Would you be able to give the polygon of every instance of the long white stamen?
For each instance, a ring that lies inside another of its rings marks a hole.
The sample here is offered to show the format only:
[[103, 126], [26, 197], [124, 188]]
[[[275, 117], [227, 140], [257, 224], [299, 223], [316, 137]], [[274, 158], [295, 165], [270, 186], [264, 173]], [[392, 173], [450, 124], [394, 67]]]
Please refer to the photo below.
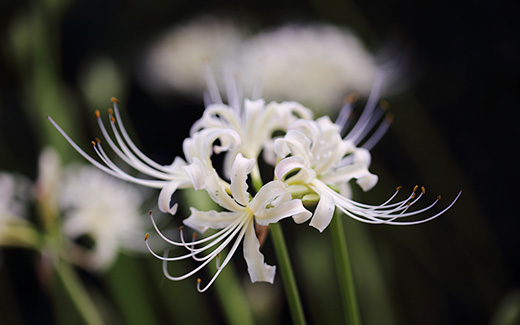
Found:
[[356, 94], [350, 94], [345, 100], [343, 107], [342, 107], [338, 116], [335, 122], [335, 124], [339, 125], [342, 129], [342, 132], [346, 131], [347, 126], [348, 128], [348, 122], [352, 119], [350, 119], [354, 105], [358, 98]]
[[373, 133], [371, 137], [367, 140], [365, 142], [361, 147], [370, 150], [377, 144], [382, 137], [387, 131], [393, 119], [391, 115], [388, 115], [382, 122], [379, 126], [377, 130]]
[[226, 94], [229, 106], [230, 106], [234, 109], [236, 114], [240, 116], [241, 110], [240, 100], [239, 93], [237, 83], [232, 71], [232, 69], [228, 66], [223, 67], [223, 73], [224, 77]]
[[118, 107], [118, 103], [117, 99], [113, 98], [112, 99], [116, 121], [116, 122], [123, 137], [128, 145], [140, 159], [152, 167], [158, 170], [168, 173], [169, 171], [168, 166], [163, 166], [152, 160], [142, 153], [133, 142], [129, 136], [123, 123]]
[[247, 228], [247, 226], [243, 225], [240, 233], [236, 239], [230, 251], [226, 257], [224, 261], [220, 267], [218, 267], [217, 271], [207, 285], [202, 289], [200, 288], [200, 284], [201, 282], [199, 278], [197, 281], [197, 290], [201, 293], [206, 291], [212, 284], [216, 279], [220, 273], [229, 262], [232, 257], [236, 251], [239, 245], [243, 238]]
[[217, 84], [214, 74], [213, 74], [208, 62], [206, 62], [203, 66], [203, 72], [206, 82], [209, 94], [211, 99], [211, 103], [219, 104], [223, 103]]
[[[124, 160], [131, 166], [137, 170], [150, 176], [165, 180], [171, 180], [176, 177], [170, 173], [166, 173], [162, 171], [158, 171], [149, 166], [142, 163], [130, 150], [126, 145], [120, 135], [115, 126], [116, 122], [111, 115], [110, 117], [111, 121], [110, 123], [115, 137], [121, 149], [124, 153], [122, 153], [127, 159]], [[114, 149], [115, 145], [114, 143], [114, 147], [110, 146]]]
[[383, 84], [385, 75], [384, 71], [379, 71], [376, 75], [373, 86], [369, 95], [367, 103], [359, 119], [345, 139], [350, 140], [353, 136], [357, 135], [360, 130], [363, 130], [368, 123], [373, 112], [376, 107]]
[[[234, 236], [236, 230], [239, 226], [239, 223], [241, 223], [242, 219], [237, 219], [238, 222], [235, 222], [227, 227], [223, 229], [224, 231], [218, 231], [219, 236], [206, 245], [200, 248], [186, 247], [195, 254], [193, 255], [199, 254], [204, 251], [214, 246], [226, 238], [230, 236]], [[207, 255], [201, 258], [194, 256], [194, 260], [201, 261], [207, 259]], [[204, 240], [201, 240], [196, 243], [197, 244], [208, 241], [205, 237]], [[210, 236], [214, 238], [216, 236]]]
[[119, 178], [138, 184], [149, 187], [156, 188], [162, 188], [167, 183], [166, 181], [142, 179], [131, 176], [122, 170], [114, 163], [110, 159], [106, 154], [102, 148], [101, 143], [93, 141], [93, 147], [95, 151], [103, 162], [117, 174]]
[[[236, 228], [232, 235], [231, 235], [218, 247], [214, 251], [209, 254], [207, 259], [201, 264], [197, 267], [191, 271], [181, 276], [172, 276], [168, 271], [167, 264], [167, 260], [164, 259], [167, 258], [167, 249], [163, 258], [162, 257], [163, 263], [163, 273], [169, 280], [176, 281], [182, 280], [187, 278], [193, 275], [203, 268], [216, 257], [216, 255], [222, 251], [236, 235], [239, 230], [242, 229], [240, 236], [245, 232], [244, 227], [244, 223], [247, 222], [247, 218], [243, 218], [240, 226]], [[223, 265], [227, 264], [227, 257], [225, 262], [224, 260]], [[236, 241], [233, 247], [234, 248], [236, 244]]]
[[106, 173], [118, 178], [138, 184], [150, 187], [157, 188], [161, 188], [165, 183], [152, 183], [152, 181], [141, 179], [135, 178], [129, 175], [120, 174], [113, 170], [108, 168], [100, 163], [94, 159], [84, 151], [68, 136], [66, 132], [62, 130], [56, 122], [49, 116], [47, 116], [48, 119], [53, 125], [62, 135], [77, 152], [93, 165]]
[[147, 248], [151, 254], [155, 257], [164, 261], [176, 261], [191, 258], [193, 254], [194, 253], [189, 253], [184, 255], [173, 257], [169, 257], [161, 256], [157, 254], [153, 251], [149, 245], [148, 240], [148, 236], [145, 236], [145, 243]]
[[358, 133], [352, 136], [351, 141], [357, 146], [373, 129], [375, 125], [380, 119], [384, 112], [383, 109], [377, 109], [368, 119], [366, 123], [363, 127], [364, 128], [359, 129]]
[[429, 210], [435, 206], [440, 199], [440, 197], [428, 206], [418, 210], [413, 211], [409, 211], [409, 208], [421, 199], [425, 192], [424, 187], [421, 188], [421, 192], [416, 196], [417, 185], [410, 196], [405, 200], [393, 204], [389, 204], [400, 189], [399, 187], [389, 200], [378, 206], [369, 205], [363, 204], [347, 199], [331, 189], [326, 185], [320, 182], [315, 182], [312, 187], [314, 191], [332, 196], [334, 200], [336, 207], [346, 215], [356, 220], [367, 223], [373, 224], [410, 225], [422, 223], [433, 219], [441, 215], [449, 209], [458, 199], [461, 194], [461, 191], [451, 204], [441, 212], [422, 220], [416, 221], [393, 221], [395, 220], [417, 215]]

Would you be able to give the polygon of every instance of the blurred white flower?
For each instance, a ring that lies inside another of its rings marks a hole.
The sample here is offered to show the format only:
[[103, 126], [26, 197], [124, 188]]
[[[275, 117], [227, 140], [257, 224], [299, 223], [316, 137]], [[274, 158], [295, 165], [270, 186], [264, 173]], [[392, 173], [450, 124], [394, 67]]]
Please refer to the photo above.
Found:
[[238, 27], [228, 21], [208, 16], [203, 16], [174, 28], [157, 41], [149, 50], [146, 56], [143, 71], [145, 82], [152, 89], [171, 89], [200, 97], [206, 87], [204, 72], [205, 65], [209, 65], [213, 71], [220, 71], [224, 63], [231, 58], [238, 49], [242, 40], [242, 35]]
[[15, 218], [22, 218], [26, 217], [27, 205], [30, 198], [30, 185], [29, 180], [22, 176], [0, 171], [0, 219]]
[[93, 269], [107, 269], [114, 261], [121, 248], [133, 251], [142, 251], [141, 239], [145, 230], [145, 224], [140, 210], [143, 199], [143, 194], [133, 187], [110, 176], [90, 166], [71, 165], [64, 168], [59, 201], [63, 217], [62, 231], [72, 242], [84, 236], [89, 236], [94, 241], [92, 249], [83, 249], [81, 245], [73, 244], [74, 249], [72, 253], [77, 253], [81, 256], [71, 256], [74, 262]]
[[57, 220], [61, 220], [61, 229], [66, 240], [63, 248], [67, 258], [79, 265], [88, 269], [103, 270], [111, 266], [121, 249], [132, 251], [143, 251], [141, 240], [142, 236], [146, 231], [145, 223], [140, 209], [144, 199], [144, 194], [127, 184], [111, 177], [91, 166], [75, 164], [65, 166], [61, 166], [59, 157], [54, 149], [47, 148], [42, 151], [39, 161], [39, 174], [36, 189], [41, 208], [42, 216], [52, 227]]
[[5, 172], [0, 172], [0, 245], [20, 245], [33, 243], [34, 235], [30, 229], [30, 225], [26, 218], [28, 206], [32, 197], [30, 184], [29, 180], [22, 176]]
[[378, 68], [373, 57], [363, 46], [360, 40], [348, 30], [326, 25], [309, 25], [305, 26], [289, 25], [257, 35], [244, 44], [236, 60], [237, 64], [236, 71], [245, 84], [246, 92], [261, 83], [261, 97], [267, 100], [294, 100], [322, 112], [329, 112], [336, 109], [348, 93], [357, 92], [362, 95], [369, 95]]

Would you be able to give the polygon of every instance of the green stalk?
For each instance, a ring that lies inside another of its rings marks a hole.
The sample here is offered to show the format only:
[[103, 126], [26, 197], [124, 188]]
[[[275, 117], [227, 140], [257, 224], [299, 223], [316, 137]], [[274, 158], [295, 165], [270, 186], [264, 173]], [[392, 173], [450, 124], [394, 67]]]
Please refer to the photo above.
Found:
[[[305, 318], [297, 285], [295, 279], [282, 229], [280, 222], [268, 224], [277, 257], [278, 265], [280, 266], [284, 287], [292, 318], [294, 324], [306, 324]], [[258, 164], [256, 164], [251, 174], [252, 178], [252, 184], [257, 193], [263, 185], [260, 175]]]
[[284, 287], [289, 305], [292, 318], [294, 324], [306, 324], [304, 313], [293, 271], [290, 261], [281, 225], [278, 221], [277, 223], [270, 224], [271, 238], [272, 236], [275, 251], [277, 256], [278, 264], [280, 266]]
[[332, 220], [330, 225], [332, 240], [332, 245], [335, 258], [343, 306], [345, 320], [345, 324], [354, 325], [360, 325], [361, 323], [354, 282], [347, 246], [341, 215], [336, 213]]
[[55, 268], [55, 270], [64, 287], [81, 316], [84, 320], [86, 324], [93, 325], [103, 324], [102, 318], [97, 309], [84, 288], [81, 284], [77, 276], [69, 264], [63, 261], [59, 261]]

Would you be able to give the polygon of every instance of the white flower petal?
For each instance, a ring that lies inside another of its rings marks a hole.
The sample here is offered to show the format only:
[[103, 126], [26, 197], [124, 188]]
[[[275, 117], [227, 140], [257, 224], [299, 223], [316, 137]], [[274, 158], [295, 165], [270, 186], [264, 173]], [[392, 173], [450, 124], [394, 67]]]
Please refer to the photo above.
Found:
[[306, 168], [305, 160], [302, 158], [297, 156], [293, 156], [281, 160], [276, 166], [275, 169], [275, 175], [276, 179], [282, 180], [286, 175], [295, 170], [298, 169]]
[[320, 199], [317, 206], [309, 226], [313, 226], [321, 232], [329, 225], [332, 219], [334, 213], [335, 207], [335, 203], [332, 197], [328, 195], [320, 193]]
[[274, 223], [284, 218], [292, 216], [296, 223], [301, 223], [309, 219], [312, 215], [312, 213], [305, 209], [303, 205], [301, 200], [295, 199], [290, 201], [280, 204], [268, 209], [266, 209], [255, 215], [255, 219], [257, 223], [264, 226], [270, 223]]
[[158, 206], [160, 210], [161, 211], [170, 213], [171, 215], [175, 215], [177, 210], [178, 204], [174, 204], [173, 206], [170, 206], [172, 196], [179, 186], [179, 182], [175, 181], [171, 181], [165, 186], [164, 186], [160, 192], [158, 200]]
[[246, 233], [244, 239], [243, 246], [243, 250], [244, 258], [246, 262], [248, 267], [248, 271], [252, 282], [264, 281], [265, 282], [273, 283], [276, 271], [276, 267], [269, 265], [264, 262], [264, 257], [260, 250], [260, 244], [256, 236], [253, 224], [253, 220], [244, 226], [247, 227]]
[[240, 152], [235, 159], [231, 172], [231, 185], [230, 189], [234, 199], [239, 203], [245, 206], [249, 203], [249, 194], [247, 191], [248, 187], [247, 182], [248, 175], [252, 170], [256, 162], [255, 159], [245, 159]]
[[378, 180], [378, 176], [370, 173], [369, 173], [365, 176], [360, 178], [355, 182], [365, 191], [367, 191], [371, 189], [377, 184]]
[[206, 177], [206, 171], [204, 167], [199, 159], [195, 159], [193, 163], [189, 165], [184, 167], [185, 170], [191, 180], [192, 183], [195, 190], [197, 190], [204, 189], [206, 184], [205, 179], [206, 181], [205, 175]]
[[291, 197], [290, 193], [285, 189], [283, 184], [279, 181], [272, 181], [262, 186], [262, 187], [248, 205], [248, 207], [255, 215], [260, 214], [266, 209], [266, 206], [271, 205], [275, 199], [281, 196], [288, 198], [287, 202]]

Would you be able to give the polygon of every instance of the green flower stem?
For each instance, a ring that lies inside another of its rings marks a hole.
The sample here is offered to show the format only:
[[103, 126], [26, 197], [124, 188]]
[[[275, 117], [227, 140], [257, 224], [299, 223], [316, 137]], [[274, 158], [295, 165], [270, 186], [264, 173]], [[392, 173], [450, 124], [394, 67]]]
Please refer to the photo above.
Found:
[[[306, 324], [305, 318], [297, 285], [295, 279], [283, 233], [280, 222], [268, 224], [270, 229], [275, 251], [282, 275], [282, 279], [292, 318], [294, 324]], [[258, 164], [256, 164], [251, 174], [252, 178], [252, 184], [257, 193], [263, 185], [260, 175]]]
[[294, 325], [295, 324], [304, 324], [306, 323], [300, 298], [292, 267], [290, 261], [280, 222], [270, 224], [270, 229], [279, 266], [281, 270], [282, 278]]
[[347, 246], [341, 215], [336, 213], [331, 222], [330, 227], [332, 239], [332, 245], [335, 258], [343, 306], [345, 320], [346, 324], [353, 325], [357, 325], [361, 324], [353, 277]]
[[102, 318], [97, 309], [84, 288], [81, 284], [77, 276], [71, 266], [67, 263], [60, 260], [56, 266], [55, 270], [64, 287], [81, 316], [84, 320], [86, 324], [92, 325], [103, 324]]
[[[235, 271], [233, 264], [229, 263], [226, 267], [220, 274], [218, 280], [213, 284], [216, 288], [216, 293], [219, 297], [219, 301], [226, 317], [227, 323], [231, 325], [245, 325], [254, 324], [254, 318], [246, 296], [238, 280], [239, 278]], [[214, 263], [210, 263], [210, 267], [213, 273], [217, 271], [216, 265]]]

